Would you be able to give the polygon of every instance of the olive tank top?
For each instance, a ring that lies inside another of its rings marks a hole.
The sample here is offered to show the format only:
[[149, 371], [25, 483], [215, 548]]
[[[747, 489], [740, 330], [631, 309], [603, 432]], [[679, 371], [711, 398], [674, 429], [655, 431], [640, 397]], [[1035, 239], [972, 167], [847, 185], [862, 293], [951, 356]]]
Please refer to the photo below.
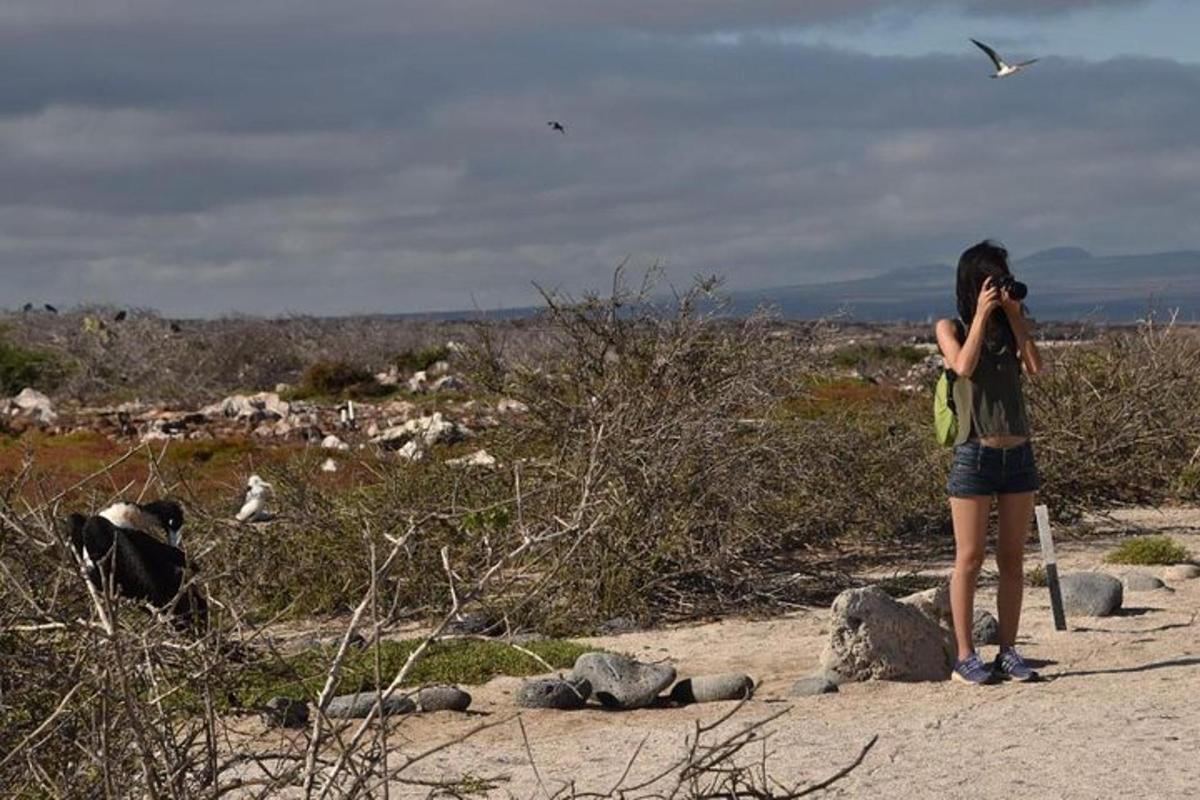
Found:
[[984, 346], [974, 373], [970, 377], [956, 376], [953, 387], [953, 394], [958, 421], [958, 437], [954, 444], [961, 444], [973, 438], [996, 436], [1029, 436], [1029, 427], [1021, 383], [1021, 369], [1018, 356], [1010, 350], [994, 353]]

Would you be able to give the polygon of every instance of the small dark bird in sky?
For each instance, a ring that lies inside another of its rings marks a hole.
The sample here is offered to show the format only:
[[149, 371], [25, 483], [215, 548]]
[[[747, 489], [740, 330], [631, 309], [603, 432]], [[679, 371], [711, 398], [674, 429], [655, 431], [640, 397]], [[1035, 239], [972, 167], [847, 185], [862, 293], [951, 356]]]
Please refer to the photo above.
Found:
[[123, 322], [127, 317], [127, 311], [121, 310], [115, 314], [114, 318], [113, 318], [115, 322]]
[[52, 314], [58, 314], [58, 309], [54, 306], [48, 303], [44, 305], [44, 309], [48, 312]]
[[26, 302], [22, 309], [23, 313], [27, 313], [31, 312], [34, 308], [34, 304]]
[[996, 78], [1002, 78], [1010, 76], [1037, 62], [1036, 58], [1010, 65], [1001, 58], [994, 49], [983, 43], [972, 38], [971, 41], [990, 57], [997, 71], [989, 77]]
[[565, 135], [566, 131], [565, 127], [561, 123], [557, 121], [550, 121], [546, 123], [553, 130], [561, 133]]

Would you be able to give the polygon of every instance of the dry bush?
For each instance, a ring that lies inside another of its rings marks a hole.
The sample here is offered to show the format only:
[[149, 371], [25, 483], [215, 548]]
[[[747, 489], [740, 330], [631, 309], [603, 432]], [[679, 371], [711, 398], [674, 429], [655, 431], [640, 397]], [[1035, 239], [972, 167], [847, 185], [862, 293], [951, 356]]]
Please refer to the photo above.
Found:
[[370, 371], [383, 370], [412, 354], [435, 353], [449, 341], [464, 338], [472, 327], [467, 323], [380, 317], [317, 318], [300, 316], [275, 319], [232, 317], [209, 320], [170, 320], [150, 310], [134, 310], [121, 322], [114, 321], [114, 309], [107, 307], [82, 307], [63, 314], [10, 314], [3, 320], [12, 343], [52, 356], [64, 373], [54, 386], [55, 396], [90, 405], [133, 400], [199, 405], [238, 391], [272, 390], [279, 383], [295, 383], [308, 365], [321, 361], [350, 363]]
[[1156, 503], [1195, 499], [1200, 473], [1200, 342], [1194, 332], [1171, 324], [1161, 325], [1150, 322], [1135, 331], [1111, 333], [1090, 344], [1056, 350], [1048, 354], [1050, 370], [1030, 383], [1030, 399], [1043, 484], [1041, 496], [1063, 516], [1122, 503]]

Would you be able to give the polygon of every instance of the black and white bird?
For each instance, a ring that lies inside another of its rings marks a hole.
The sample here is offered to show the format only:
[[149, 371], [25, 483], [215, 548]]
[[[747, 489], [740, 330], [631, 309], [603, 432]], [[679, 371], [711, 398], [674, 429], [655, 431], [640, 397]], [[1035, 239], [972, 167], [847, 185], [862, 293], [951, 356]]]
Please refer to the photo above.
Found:
[[186, 584], [191, 568], [181, 548], [160, 541], [154, 534], [116, 525], [101, 514], [89, 517], [76, 513], [68, 518], [70, 543], [84, 565], [87, 579], [99, 590], [106, 591], [109, 586], [120, 596], [147, 602], [157, 610], [171, 613], [180, 629], [203, 627], [207, 620], [207, 603], [200, 591], [194, 586]]
[[266, 522], [274, 517], [267, 511], [266, 492], [274, 487], [266, 481], [256, 474], [252, 474], [248, 479], [243, 500], [243, 504], [236, 516], [237, 522]]
[[566, 131], [565, 127], [560, 122], [556, 121], [550, 121], [546, 123], [551, 129], [565, 135]]
[[164, 538], [168, 545], [179, 547], [184, 518], [182, 506], [172, 500], [157, 500], [146, 504], [127, 502], [119, 502], [104, 509], [96, 515], [105, 519], [118, 528], [138, 531], [157, 538]]
[[1036, 58], [1013, 64], [1006, 63], [993, 48], [973, 38], [969, 40], [987, 54], [992, 61], [997, 71], [989, 77], [995, 78], [1001, 78], [1008, 77], [1019, 72], [1038, 61]]

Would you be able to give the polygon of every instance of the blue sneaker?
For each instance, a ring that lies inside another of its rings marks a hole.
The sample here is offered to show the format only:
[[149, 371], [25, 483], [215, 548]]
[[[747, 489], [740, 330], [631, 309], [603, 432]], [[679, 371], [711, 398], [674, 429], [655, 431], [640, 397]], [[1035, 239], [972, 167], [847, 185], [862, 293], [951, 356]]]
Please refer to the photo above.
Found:
[[1001, 648], [993, 665], [993, 671], [998, 674], [1020, 682], [1032, 681], [1037, 679], [1038, 675], [1025, 661], [1015, 648], [1011, 647]]
[[954, 680], [971, 685], [980, 686], [991, 684], [995, 682], [995, 676], [992, 670], [988, 668], [976, 653], [972, 653], [971, 655], [956, 662], [951, 677]]

